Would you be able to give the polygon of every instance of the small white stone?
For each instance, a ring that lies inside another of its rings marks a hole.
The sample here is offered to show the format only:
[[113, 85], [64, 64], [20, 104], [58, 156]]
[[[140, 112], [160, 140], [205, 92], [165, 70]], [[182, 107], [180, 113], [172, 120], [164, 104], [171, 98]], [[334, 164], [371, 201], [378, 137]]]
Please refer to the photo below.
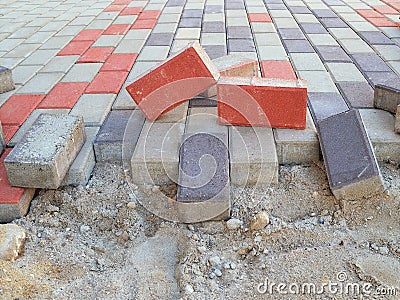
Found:
[[188, 294], [192, 294], [194, 291], [194, 289], [192, 285], [188, 284], [187, 284], [185, 288], [185, 293]]
[[232, 262], [230, 263], [230, 267], [232, 270], [236, 269], [237, 266], [236, 263]]
[[214, 256], [209, 258], [209, 262], [213, 267], [221, 265], [221, 260], [218, 256]]
[[131, 201], [127, 203], [127, 208], [131, 209], [135, 209], [136, 207], [136, 203], [132, 201]]
[[235, 230], [239, 228], [243, 225], [243, 221], [240, 220], [235, 218], [231, 218], [233, 219], [229, 219], [226, 223], [227, 228], [230, 230]]
[[80, 232], [83, 233], [87, 232], [91, 229], [90, 226], [86, 225], [81, 225], [80, 228]]
[[216, 269], [215, 268], [214, 273], [217, 277], [221, 277], [222, 275], [222, 271], [218, 269]]

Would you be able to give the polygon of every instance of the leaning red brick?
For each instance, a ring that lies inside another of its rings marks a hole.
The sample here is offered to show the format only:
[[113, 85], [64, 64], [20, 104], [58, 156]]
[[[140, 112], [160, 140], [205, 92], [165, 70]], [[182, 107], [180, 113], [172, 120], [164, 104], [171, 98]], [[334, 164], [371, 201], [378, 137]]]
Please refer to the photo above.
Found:
[[127, 90], [135, 102], [149, 120], [153, 120], [182, 103], [194, 97], [210, 87], [216, 84], [219, 77], [219, 72], [198, 42], [194, 42], [171, 57], [138, 77], [135, 82], [128, 86]]
[[283, 128], [304, 129], [306, 125], [307, 89], [305, 80], [289, 80], [271, 79], [252, 77], [254, 78], [247, 78], [221, 77], [217, 85], [218, 114], [220, 124], [242, 126], [259, 126], [277, 128]]

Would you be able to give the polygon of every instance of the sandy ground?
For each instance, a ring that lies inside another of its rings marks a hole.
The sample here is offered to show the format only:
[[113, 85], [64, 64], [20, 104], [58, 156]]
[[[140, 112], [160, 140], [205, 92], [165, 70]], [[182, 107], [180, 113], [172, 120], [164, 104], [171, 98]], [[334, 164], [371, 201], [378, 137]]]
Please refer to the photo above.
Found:
[[[308, 166], [285, 166], [280, 168], [280, 182], [278, 186], [257, 191], [255, 207], [247, 189], [233, 189], [232, 217], [244, 222], [239, 229], [228, 229], [225, 221], [207, 222], [191, 225], [177, 224], [162, 220], [147, 211], [140, 205], [125, 179], [122, 167], [113, 165], [98, 165], [87, 187], [68, 187], [55, 191], [40, 191], [33, 201], [28, 215], [14, 222], [26, 228], [28, 234], [23, 256], [14, 262], [0, 262], [0, 298], [5, 299], [263, 299], [400, 299], [400, 200], [400, 178], [398, 165], [382, 163], [381, 167], [387, 192], [375, 198], [344, 203], [338, 203], [330, 192], [322, 163]], [[270, 219], [269, 225], [258, 231], [249, 230], [253, 216], [262, 211], [266, 211]]]

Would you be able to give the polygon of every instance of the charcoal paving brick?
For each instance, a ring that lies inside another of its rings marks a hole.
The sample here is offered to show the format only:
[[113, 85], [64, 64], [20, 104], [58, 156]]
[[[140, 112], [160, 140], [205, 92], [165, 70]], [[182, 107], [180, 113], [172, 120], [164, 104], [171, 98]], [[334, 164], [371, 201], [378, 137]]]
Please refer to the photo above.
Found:
[[310, 14], [312, 13], [307, 7], [303, 6], [289, 6], [288, 8], [292, 13], [293, 14]]
[[214, 59], [227, 55], [227, 47], [224, 45], [207, 45], [203, 46], [204, 49], [211, 59]]
[[317, 46], [316, 49], [317, 53], [321, 56], [322, 60], [326, 61], [327, 62], [352, 62], [351, 58], [350, 58], [342, 48], [337, 46]]
[[254, 52], [255, 50], [254, 42], [252, 40], [248, 39], [228, 39], [228, 46], [229, 52]]
[[0, 66], [0, 94], [3, 93], [8, 92], [15, 89], [14, 81], [13, 80], [12, 75], [12, 71], [6, 67]]
[[313, 12], [318, 18], [337, 18], [337, 16], [332, 10], [328, 9], [314, 9]]
[[32, 188], [42, 188], [57, 189], [60, 185], [70, 166], [80, 150], [85, 140], [85, 135], [83, 121], [82, 117], [75, 117], [67, 115], [56, 115], [42, 114], [33, 124], [26, 134], [10, 153], [5, 160], [5, 164], [9, 180], [11, 185]]
[[400, 89], [396, 89], [382, 85], [377, 85], [375, 86], [374, 97], [374, 106], [377, 108], [393, 113], [393, 114], [397, 112], [397, 108], [400, 103]]
[[377, 85], [384, 85], [388, 87], [396, 89], [400, 89], [400, 78], [396, 73], [392, 72], [366, 72], [366, 76], [368, 81], [374, 86]]
[[138, 110], [115, 110], [110, 112], [100, 129], [94, 142], [94, 148], [96, 161], [99, 162], [122, 163], [124, 159], [129, 161], [139, 138], [145, 119], [144, 115]]
[[336, 85], [338, 85], [339, 89], [344, 97], [347, 101], [352, 107], [373, 107], [374, 97], [374, 91], [370, 85], [366, 82], [340, 82]]
[[320, 21], [325, 27], [330, 28], [345, 28], [349, 26], [343, 21], [339, 18], [320, 18]]
[[172, 43], [174, 34], [172, 33], [153, 33], [155, 34], [151, 34], [147, 40], [146, 45], [151, 46], [170, 46]]
[[204, 33], [224, 33], [225, 31], [225, 23], [223, 22], [203, 22], [202, 31]]
[[308, 102], [311, 113], [315, 122], [316, 123], [324, 119], [329, 117], [343, 112], [349, 110], [349, 108], [344, 100], [340, 94], [334, 93], [308, 93]]
[[289, 53], [311, 53], [315, 51], [307, 40], [284, 40], [284, 45], [286, 49]]
[[251, 31], [249, 27], [239, 26], [230, 26], [228, 27], [227, 28], [227, 35], [228, 39], [252, 39], [252, 35]]
[[332, 191], [336, 198], [341, 200], [358, 199], [370, 196], [383, 191], [383, 184], [382, 179], [372, 146], [365, 129], [360, 115], [357, 110], [351, 110], [346, 112], [327, 118], [318, 122], [318, 133], [329, 183]]
[[318, 23], [301, 23], [300, 26], [304, 31], [305, 33], [310, 34], [316, 34], [320, 33], [321, 34], [325, 34], [329, 32], [320, 24]]
[[373, 53], [360, 53], [356, 54], [353, 54], [352, 57], [360, 69], [365, 72], [390, 72], [391, 70], [383, 60], [377, 54]]
[[357, 33], [367, 42], [372, 45], [389, 45], [394, 44], [394, 42], [384, 34], [382, 32], [378, 31], [361, 31]]

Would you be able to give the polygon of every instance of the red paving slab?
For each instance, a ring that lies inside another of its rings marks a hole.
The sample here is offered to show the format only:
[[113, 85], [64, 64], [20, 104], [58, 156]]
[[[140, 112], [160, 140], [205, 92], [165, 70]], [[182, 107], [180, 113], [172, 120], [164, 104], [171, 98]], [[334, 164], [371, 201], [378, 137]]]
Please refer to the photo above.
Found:
[[160, 17], [161, 11], [159, 10], [145, 10], [147, 11], [143, 11], [139, 16], [140, 21], [141, 20], [150, 19], [158, 19], [159, 15]]
[[398, 11], [391, 7], [386, 5], [381, 5], [383, 6], [373, 6], [373, 8], [377, 11], [382, 14], [398, 14]]
[[248, 16], [249, 22], [268, 22], [268, 23], [272, 22], [272, 20], [270, 16], [268, 14], [264, 13], [249, 13]]
[[356, 12], [365, 18], [379, 18], [384, 16], [380, 13], [374, 10], [370, 9], [366, 10], [356, 10]]
[[130, 71], [138, 55], [139, 54], [122, 54], [124, 53], [118, 54], [111, 54], [108, 58], [103, 66], [100, 70], [101, 71]]
[[13, 125], [2, 125], [2, 127], [4, 135], [6, 142], [7, 144], [19, 129], [19, 126]]
[[130, 29], [153, 29], [155, 26], [157, 22], [157, 20], [155, 19], [138, 20], [140, 19], [136, 20], [134, 24], [132, 25]]
[[123, 35], [127, 33], [131, 26], [131, 24], [112, 24], [105, 30], [103, 34], [106, 35]]
[[0, 107], [0, 119], [3, 125], [12, 125], [21, 126], [30, 114], [38, 105], [44, 98], [46, 96], [43, 94], [20, 94], [16, 95], [12, 95], [3, 106]]
[[25, 191], [25, 189], [24, 188], [16, 187], [12, 187], [9, 183], [7, 174], [4, 162], [4, 160], [9, 153], [10, 153], [12, 149], [11, 148], [7, 148], [0, 158], [0, 204], [18, 204], [18, 203], [22, 197]]
[[104, 71], [98, 73], [94, 79], [89, 85], [84, 93], [93, 94], [106, 94], [108, 93], [117, 94], [120, 90], [129, 72], [121, 71]]
[[64, 47], [64, 49], [60, 51], [57, 55], [60, 56], [77, 55], [81, 55], [85, 53], [90, 47], [93, 43], [95, 41], [72, 41]]
[[111, 5], [109, 6], [102, 11], [106, 12], [119, 12], [123, 10], [127, 5]]
[[89, 48], [82, 56], [78, 61], [78, 63], [100, 63], [105, 62], [114, 50], [116, 48], [112, 47], [92, 47], [94, 48]]
[[61, 82], [56, 85], [50, 92], [43, 101], [39, 104], [37, 108], [41, 108], [46, 109], [44, 108], [55, 109], [61, 109], [65, 108], [68, 109], [72, 109], [75, 104], [83, 93], [89, 84], [90, 83], [84, 82]]
[[398, 25], [390, 20], [384, 17], [380, 17], [382, 18], [366, 18], [370, 23], [377, 27], [397, 27]]
[[131, 3], [133, 1], [131, 0], [116, 0], [112, 2], [112, 5], [127, 5]]
[[262, 77], [267, 78], [273, 78], [280, 79], [293, 80], [297, 79], [296, 75], [290, 62], [288, 61], [261, 61], [261, 65]]
[[104, 31], [105, 30], [83, 30], [72, 40], [75, 41], [95, 41], [101, 36]]
[[121, 16], [128, 15], [139, 15], [143, 10], [143, 8], [141, 7], [129, 7], [125, 8], [123, 11], [122, 10], [120, 14]]

